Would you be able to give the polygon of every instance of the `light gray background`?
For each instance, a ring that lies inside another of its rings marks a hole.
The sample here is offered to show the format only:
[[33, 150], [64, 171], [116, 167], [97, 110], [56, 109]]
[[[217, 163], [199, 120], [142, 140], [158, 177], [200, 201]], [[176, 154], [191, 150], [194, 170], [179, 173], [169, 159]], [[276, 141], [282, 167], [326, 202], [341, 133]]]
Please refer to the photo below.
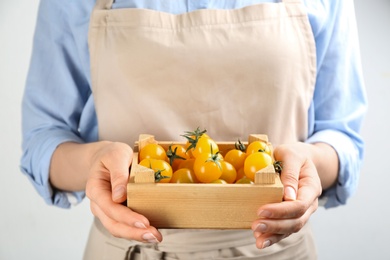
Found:
[[[31, 51], [32, 40], [38, 4], [38, 0], [23, 1], [14, 0], [0, 2], [0, 167], [1, 171], [0, 176], [0, 259], [8, 260], [31, 259], [81, 259], [92, 217], [87, 200], [72, 210], [66, 210], [48, 206], [43, 202], [25, 176], [20, 173], [18, 166], [21, 153], [20, 122], [20, 104]], [[369, 111], [363, 129], [363, 135], [367, 144], [366, 160], [363, 168], [359, 190], [346, 206], [328, 210], [320, 209], [311, 219], [317, 241], [320, 260], [349, 259], [363, 260], [370, 259], [390, 259], [389, 239], [387, 235], [390, 231], [390, 205], [386, 191], [389, 189], [390, 175], [389, 165], [390, 99], [390, 0], [355, 0], [359, 31], [363, 65], [370, 104]]]

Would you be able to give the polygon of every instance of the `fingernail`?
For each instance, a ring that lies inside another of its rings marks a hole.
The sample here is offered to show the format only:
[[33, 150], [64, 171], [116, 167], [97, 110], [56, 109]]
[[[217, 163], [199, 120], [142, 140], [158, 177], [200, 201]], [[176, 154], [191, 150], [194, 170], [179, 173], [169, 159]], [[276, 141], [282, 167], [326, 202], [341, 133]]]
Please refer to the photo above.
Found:
[[271, 212], [266, 210], [261, 210], [258, 214], [259, 217], [264, 218], [270, 218], [271, 216]]
[[146, 229], [146, 226], [141, 222], [135, 222], [134, 225], [136, 228]]
[[285, 199], [288, 200], [296, 200], [296, 193], [294, 189], [291, 187], [289, 186], [285, 188]]
[[271, 241], [270, 240], [266, 240], [265, 242], [264, 240], [264, 244], [263, 242], [262, 248], [265, 248], [270, 246], [271, 245]]
[[126, 192], [126, 188], [123, 186], [118, 186], [113, 192], [113, 199], [114, 201], [119, 199], [123, 197], [123, 196]]
[[260, 223], [256, 228], [256, 230], [254, 230], [262, 233], [266, 232], [267, 228], [267, 225], [263, 223]]
[[146, 240], [149, 243], [159, 243], [159, 242], [155, 236], [151, 233], [145, 233], [142, 237], [142, 239]]

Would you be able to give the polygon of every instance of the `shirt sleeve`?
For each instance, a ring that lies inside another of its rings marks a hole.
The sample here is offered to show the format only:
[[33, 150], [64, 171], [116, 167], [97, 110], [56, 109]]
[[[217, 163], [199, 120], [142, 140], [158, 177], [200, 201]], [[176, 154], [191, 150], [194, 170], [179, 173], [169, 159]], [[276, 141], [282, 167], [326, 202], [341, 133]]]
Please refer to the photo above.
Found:
[[321, 142], [327, 143], [335, 149], [339, 158], [339, 171], [338, 180], [334, 187], [324, 191], [322, 196], [325, 200], [325, 208], [346, 204], [347, 200], [356, 190], [364, 154], [364, 143], [359, 133], [367, 108], [367, 102], [362, 73], [357, 29], [353, 2], [352, 0], [328, 1], [318, 1], [317, 11], [325, 10], [322, 20], [317, 16], [317, 22], [312, 23], [317, 49], [317, 78], [313, 101], [310, 111], [315, 120], [309, 130], [312, 134], [306, 142], [310, 143]]
[[21, 169], [28, 177], [38, 192], [48, 204], [66, 208], [70, 207], [72, 202], [80, 202], [85, 195], [85, 191], [73, 192], [60, 191], [51, 186], [49, 179], [49, 170], [51, 157], [57, 146], [64, 142], [84, 142], [79, 133], [79, 123], [82, 112], [91, 93], [87, 78], [83, 72], [83, 62], [80, 62], [74, 35], [69, 24], [72, 20], [71, 16], [64, 12], [63, 1], [42, 0], [39, 6], [33, 45], [32, 55], [22, 103], [22, 148]]

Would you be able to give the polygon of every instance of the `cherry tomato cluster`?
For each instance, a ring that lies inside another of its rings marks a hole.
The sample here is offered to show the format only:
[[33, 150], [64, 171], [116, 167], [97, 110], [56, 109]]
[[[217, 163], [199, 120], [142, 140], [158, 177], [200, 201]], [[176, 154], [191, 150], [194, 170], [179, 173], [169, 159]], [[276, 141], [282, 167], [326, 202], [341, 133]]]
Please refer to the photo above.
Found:
[[234, 149], [227, 151], [225, 155], [221, 155], [218, 145], [205, 131], [198, 128], [194, 131], [186, 132], [182, 135], [186, 140], [186, 144], [172, 144], [166, 149], [156, 143], [152, 144], [148, 144], [141, 149], [139, 153], [139, 157], [140, 165], [153, 169], [155, 172], [155, 182], [166, 183], [253, 183], [254, 179], [255, 173], [264, 168], [275, 163], [272, 158], [270, 146], [265, 142], [261, 141], [251, 142], [247, 147], [239, 141], [237, 141]]

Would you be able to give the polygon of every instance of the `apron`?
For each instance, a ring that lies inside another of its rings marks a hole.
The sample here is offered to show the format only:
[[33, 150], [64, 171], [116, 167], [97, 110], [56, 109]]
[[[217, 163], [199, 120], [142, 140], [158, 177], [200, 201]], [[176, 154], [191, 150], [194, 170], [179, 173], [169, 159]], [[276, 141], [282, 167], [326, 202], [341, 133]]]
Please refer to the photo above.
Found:
[[[184, 141], [179, 137], [183, 133], [197, 128], [204, 129], [217, 141], [245, 140], [249, 134], [256, 133], [267, 134], [273, 145], [302, 141], [307, 138], [308, 121], [307, 116], [314, 89], [316, 73], [315, 43], [305, 8], [300, 0], [284, 0], [279, 3], [259, 4], [232, 10], [220, 10], [204, 9], [178, 15], [143, 9], [111, 9], [112, 0], [98, 0], [90, 21], [89, 40], [92, 88], [98, 121], [99, 139], [123, 142], [133, 145], [140, 134], [153, 134], [157, 140]], [[112, 237], [96, 219], [93, 225], [85, 255], [85, 259], [119, 259], [127, 258], [132, 259], [264, 259], [290, 259], [295, 255], [294, 259], [315, 259], [316, 255], [310, 231], [307, 227], [277, 244], [263, 250], [256, 249], [252, 230], [182, 230], [162, 229], [163, 242], [157, 245], [142, 244]]]

